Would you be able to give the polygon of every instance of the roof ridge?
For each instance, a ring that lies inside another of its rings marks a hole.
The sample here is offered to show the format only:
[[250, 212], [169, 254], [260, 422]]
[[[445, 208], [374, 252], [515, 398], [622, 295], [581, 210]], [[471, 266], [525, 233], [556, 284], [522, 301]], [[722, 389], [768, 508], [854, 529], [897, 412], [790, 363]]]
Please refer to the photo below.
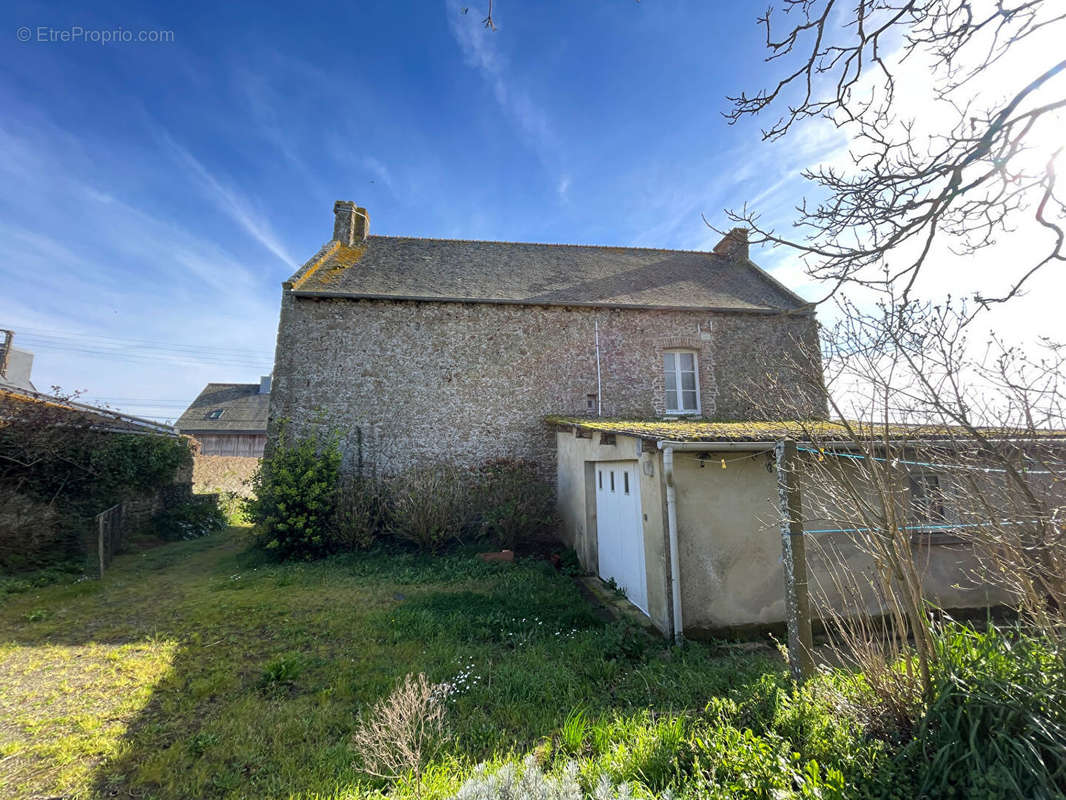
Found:
[[[545, 242], [455, 238], [400, 235], [372, 234], [367, 239], [381, 238], [386, 239], [408, 239], [416, 241], [468, 243], [477, 244], [525, 245], [544, 247], [570, 247], [594, 249], [615, 249], [654, 252], [685, 253], [704, 255], [727, 261], [734, 261], [710, 250], [703, 250], [622, 245], [555, 242]], [[733, 263], [742, 263], [740, 260]]]

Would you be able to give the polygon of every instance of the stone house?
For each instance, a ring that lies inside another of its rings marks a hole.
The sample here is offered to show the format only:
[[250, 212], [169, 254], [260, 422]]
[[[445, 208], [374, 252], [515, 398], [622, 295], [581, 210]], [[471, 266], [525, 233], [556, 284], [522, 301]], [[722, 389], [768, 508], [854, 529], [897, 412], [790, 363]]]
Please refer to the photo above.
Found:
[[[430, 461], [447, 460], [470, 466], [499, 456], [533, 460], [547, 476], [555, 472], [555, 438], [543, 420], [548, 414], [639, 418], [671, 416], [729, 420], [756, 417], [755, 396], [785, 413], [806, 416], [825, 414], [815, 318], [812, 307], [749, 260], [746, 230], [736, 228], [710, 252], [617, 247], [450, 240], [370, 235], [368, 212], [350, 202], [336, 202], [333, 237], [283, 285], [270, 413], [272, 427], [284, 420], [298, 432], [319, 425], [339, 434], [349, 467], [362, 457], [386, 474]], [[769, 384], [788, 387], [773, 397], [763, 397]]]
[[[678, 637], [780, 625], [786, 612], [782, 525], [773, 454], [779, 443], [814, 425], [831, 441], [839, 434], [827, 417], [814, 309], [751, 262], [745, 229], [734, 229], [710, 252], [370, 236], [368, 212], [349, 202], [337, 202], [333, 237], [284, 284], [269, 414], [272, 433], [285, 421], [297, 436], [318, 428], [339, 436], [347, 469], [369, 464], [385, 475], [438, 460], [471, 466], [499, 457], [530, 459], [555, 482], [564, 538], [590, 572], [617, 585], [656, 628]], [[945, 608], [981, 608], [1004, 600], [1001, 592], [974, 580], [975, 554], [955, 536], [929, 535], [915, 542], [928, 593]], [[847, 568], [860, 576], [870, 565], [844, 538], [829, 541], [842, 548]], [[918, 474], [906, 500], [920, 505], [937, 476]], [[812, 547], [835, 522], [806, 519]], [[823, 564], [811, 563], [812, 581], [828, 581]]]

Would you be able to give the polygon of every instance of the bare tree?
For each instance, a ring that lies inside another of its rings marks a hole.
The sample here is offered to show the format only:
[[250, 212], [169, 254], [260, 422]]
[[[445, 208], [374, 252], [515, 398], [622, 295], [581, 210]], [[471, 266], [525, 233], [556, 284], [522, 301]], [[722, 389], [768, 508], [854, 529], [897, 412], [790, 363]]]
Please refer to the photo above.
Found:
[[[837, 0], [783, 0], [782, 12], [767, 11], [758, 21], [765, 29], [769, 64], [782, 67], [783, 76], [770, 88], [731, 97], [730, 122], [781, 109], [777, 118], [762, 131], [765, 141], [789, 136], [804, 119], [825, 118], [844, 132], [851, 141], [851, 168], [820, 167], [803, 173], [818, 201], [799, 205], [795, 239], [762, 224], [757, 208], [727, 211], [729, 218], [753, 229], [753, 242], [787, 246], [801, 253], [811, 276], [828, 281], [831, 293], [848, 283], [879, 288], [899, 283], [905, 300], [936, 245], [967, 255], [995, 243], [998, 234], [1012, 229], [1027, 215], [1050, 233], [1046, 247], [1028, 262], [1016, 265], [1005, 292], [978, 296], [980, 305], [1012, 298], [1041, 266], [1066, 260], [1063, 219], [1066, 212], [1056, 174], [1056, 160], [1062, 148], [1060, 111], [1066, 107], [1066, 62], [1060, 49], [1047, 49], [1047, 58], [1023, 74], [1012, 65], [1012, 85], [1004, 97], [978, 98], [975, 87], [982, 86], [996, 66], [1051, 29], [1066, 34], [1066, 14], [1061, 3], [1048, 0], [858, 0], [846, 7]], [[898, 92], [898, 78], [906, 61], [928, 60], [932, 95], [952, 121], [924, 133], [907, 96]], [[1043, 149], [1040, 163], [1033, 163], [1033, 150], [1049, 142], [1058, 142]]]
[[[831, 420], [809, 419], [789, 423], [800, 445], [804, 527], [807, 533], [813, 603], [843, 660], [862, 670], [896, 727], [911, 720], [921, 698], [931, 693], [931, 673], [937, 658], [935, 615], [958, 601], [963, 605], [1006, 605], [1050, 637], [1066, 634], [1066, 407], [1062, 393], [1064, 349], [1044, 341], [1033, 356], [991, 334], [981, 348], [968, 340], [973, 317], [966, 305], [903, 302], [890, 285], [878, 306], [867, 308], [837, 299], [838, 324], [824, 333], [822, 346]], [[817, 363], [817, 354], [798, 355], [796, 368]], [[784, 387], [763, 387], [760, 399], [778, 397]], [[762, 416], [781, 420], [781, 410], [762, 405]], [[780, 380], [768, 368], [766, 381]]]

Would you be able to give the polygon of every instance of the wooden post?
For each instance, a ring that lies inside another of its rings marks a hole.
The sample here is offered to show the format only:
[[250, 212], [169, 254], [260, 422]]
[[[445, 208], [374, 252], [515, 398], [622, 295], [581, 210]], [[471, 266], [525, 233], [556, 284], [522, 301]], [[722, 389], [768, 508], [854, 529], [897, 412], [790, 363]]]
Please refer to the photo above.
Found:
[[778, 492], [785, 592], [789, 658], [793, 679], [800, 683], [814, 674], [812, 633], [806, 559], [796, 441], [787, 439], [778, 441], [775, 449], [778, 484]]
[[105, 523], [106, 511], [96, 516], [98, 527], [98, 553], [100, 578], [103, 578], [105, 570]]

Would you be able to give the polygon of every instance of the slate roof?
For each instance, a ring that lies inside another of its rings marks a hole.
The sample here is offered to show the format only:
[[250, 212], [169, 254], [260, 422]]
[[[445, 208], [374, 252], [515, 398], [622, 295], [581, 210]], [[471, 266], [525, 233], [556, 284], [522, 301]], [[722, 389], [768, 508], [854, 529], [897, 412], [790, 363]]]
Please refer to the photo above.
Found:
[[[182, 434], [209, 433], [266, 433], [270, 393], [260, 393], [258, 384], [209, 383], [178, 420], [175, 426]], [[207, 419], [210, 412], [222, 408], [223, 414], [217, 419]]]
[[[577, 417], [550, 416], [545, 419], [548, 424], [563, 428], [576, 427], [584, 430], [629, 435], [652, 441], [731, 442], [769, 443], [786, 438], [792, 438], [798, 441], [811, 440], [848, 442], [853, 440], [843, 422], [823, 420], [764, 420], [729, 422], [694, 420], [627, 420]], [[941, 426], [897, 424], [890, 427], [888, 435], [900, 441], [970, 441], [970, 436], [964, 429]], [[994, 438], [1018, 436], [1028, 439], [1034, 438], [1032, 432], [983, 428], [982, 433]], [[867, 423], [849, 422], [851, 428], [864, 437], [879, 438], [885, 434], [882, 428], [871, 429]], [[1049, 429], [1040, 433], [1040, 438], [1066, 441], [1066, 430]]]
[[284, 285], [298, 296], [308, 296], [609, 307], [660, 308], [765, 312], [808, 311], [808, 304], [747, 259], [728, 257], [708, 252], [598, 246], [495, 242], [371, 236], [356, 246], [330, 241]]

